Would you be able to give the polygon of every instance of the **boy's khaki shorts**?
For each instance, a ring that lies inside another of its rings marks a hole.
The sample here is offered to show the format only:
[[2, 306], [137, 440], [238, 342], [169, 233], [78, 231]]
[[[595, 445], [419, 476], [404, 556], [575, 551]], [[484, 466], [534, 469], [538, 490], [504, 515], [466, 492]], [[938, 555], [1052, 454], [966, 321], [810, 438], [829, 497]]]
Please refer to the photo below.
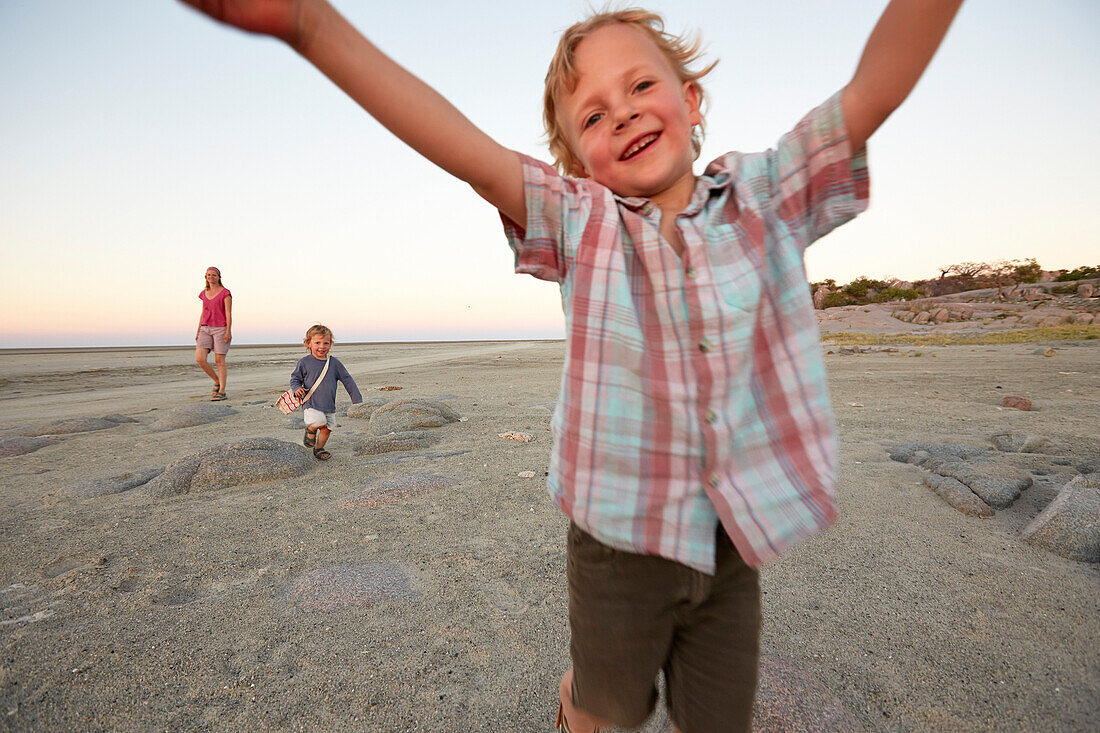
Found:
[[665, 672], [670, 718], [685, 733], [749, 730], [751, 722], [758, 667], [758, 642], [761, 619], [758, 571], [746, 565], [720, 525], [717, 531], [717, 572], [714, 577], [667, 559], [621, 551], [604, 545], [571, 523], [568, 538], [568, 575], [574, 704], [591, 714], [628, 728], [639, 726], [649, 717], [657, 701], [656, 678], [660, 669]]

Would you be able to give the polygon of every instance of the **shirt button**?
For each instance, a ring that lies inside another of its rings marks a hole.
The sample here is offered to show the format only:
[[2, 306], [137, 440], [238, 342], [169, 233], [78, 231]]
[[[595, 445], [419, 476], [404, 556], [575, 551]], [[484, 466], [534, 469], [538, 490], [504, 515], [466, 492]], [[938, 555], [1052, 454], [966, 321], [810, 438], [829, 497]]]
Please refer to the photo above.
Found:
[[713, 424], [717, 421], [718, 417], [716, 413], [712, 410], [708, 410], [706, 414], [706, 421], [711, 424]]
[[696, 271], [694, 267], [689, 267], [686, 271], [686, 276], [690, 279], [695, 281], [696, 275]]
[[709, 339], [704, 338], [699, 342], [698, 347], [701, 352], [705, 353], [709, 352], [711, 345]]
[[719, 485], [719, 478], [717, 474], [713, 473], [709, 476], [709, 481], [712, 487], [717, 488]]

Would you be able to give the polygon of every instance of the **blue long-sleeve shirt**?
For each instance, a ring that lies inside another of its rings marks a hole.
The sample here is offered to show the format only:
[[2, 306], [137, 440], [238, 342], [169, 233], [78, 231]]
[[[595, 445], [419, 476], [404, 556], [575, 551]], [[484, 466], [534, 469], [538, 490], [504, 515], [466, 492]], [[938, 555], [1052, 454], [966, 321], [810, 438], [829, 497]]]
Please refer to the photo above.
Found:
[[[353, 403], [357, 404], [363, 401], [361, 394], [351, 375], [341, 362], [334, 357], [329, 356], [329, 367], [324, 379], [307, 401], [303, 403], [303, 408], [307, 407], [327, 413], [334, 412], [338, 381], [343, 384]], [[291, 376], [290, 383], [292, 392], [304, 386], [308, 390], [315, 384], [324, 367], [324, 361], [316, 358], [310, 354], [299, 360]]]

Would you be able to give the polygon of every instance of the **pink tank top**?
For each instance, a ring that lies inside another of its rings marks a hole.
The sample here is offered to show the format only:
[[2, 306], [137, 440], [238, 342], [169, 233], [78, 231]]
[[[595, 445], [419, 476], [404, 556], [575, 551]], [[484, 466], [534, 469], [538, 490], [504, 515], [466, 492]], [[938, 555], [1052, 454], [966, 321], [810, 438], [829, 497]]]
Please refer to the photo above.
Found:
[[224, 303], [225, 298], [231, 295], [229, 289], [223, 287], [223, 290], [211, 299], [208, 300], [205, 296], [205, 290], [200, 292], [198, 297], [202, 302], [202, 313], [200, 321], [200, 325], [216, 327], [227, 327], [227, 322]]

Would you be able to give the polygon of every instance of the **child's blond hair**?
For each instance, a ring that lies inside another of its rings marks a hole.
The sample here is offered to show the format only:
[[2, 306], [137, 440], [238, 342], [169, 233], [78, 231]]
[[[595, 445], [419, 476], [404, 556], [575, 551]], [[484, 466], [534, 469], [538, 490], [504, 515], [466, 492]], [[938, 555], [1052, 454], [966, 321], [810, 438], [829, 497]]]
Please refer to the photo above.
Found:
[[331, 329], [324, 325], [320, 324], [316, 324], [307, 329], [303, 343], [308, 346], [313, 337], [317, 335], [327, 336], [330, 341], [334, 341], [334, 335]]
[[[664, 31], [664, 19], [658, 14], [638, 8], [629, 8], [624, 10], [598, 12], [568, 28], [561, 37], [545, 78], [544, 101], [544, 124], [550, 152], [558, 169], [567, 175], [579, 176], [584, 175], [583, 165], [571, 148], [557, 117], [557, 102], [562, 92], [574, 88], [578, 76], [574, 63], [575, 50], [583, 39], [599, 28], [615, 23], [623, 23], [638, 29], [652, 41], [667, 59], [681, 82], [690, 82], [698, 92], [701, 111], [705, 100], [705, 92], [699, 80], [716, 66], [717, 60], [696, 71], [690, 67], [702, 58], [701, 41], [697, 36], [674, 35]], [[696, 159], [700, 153], [704, 126], [701, 121], [697, 129], [692, 130], [691, 144]]]

